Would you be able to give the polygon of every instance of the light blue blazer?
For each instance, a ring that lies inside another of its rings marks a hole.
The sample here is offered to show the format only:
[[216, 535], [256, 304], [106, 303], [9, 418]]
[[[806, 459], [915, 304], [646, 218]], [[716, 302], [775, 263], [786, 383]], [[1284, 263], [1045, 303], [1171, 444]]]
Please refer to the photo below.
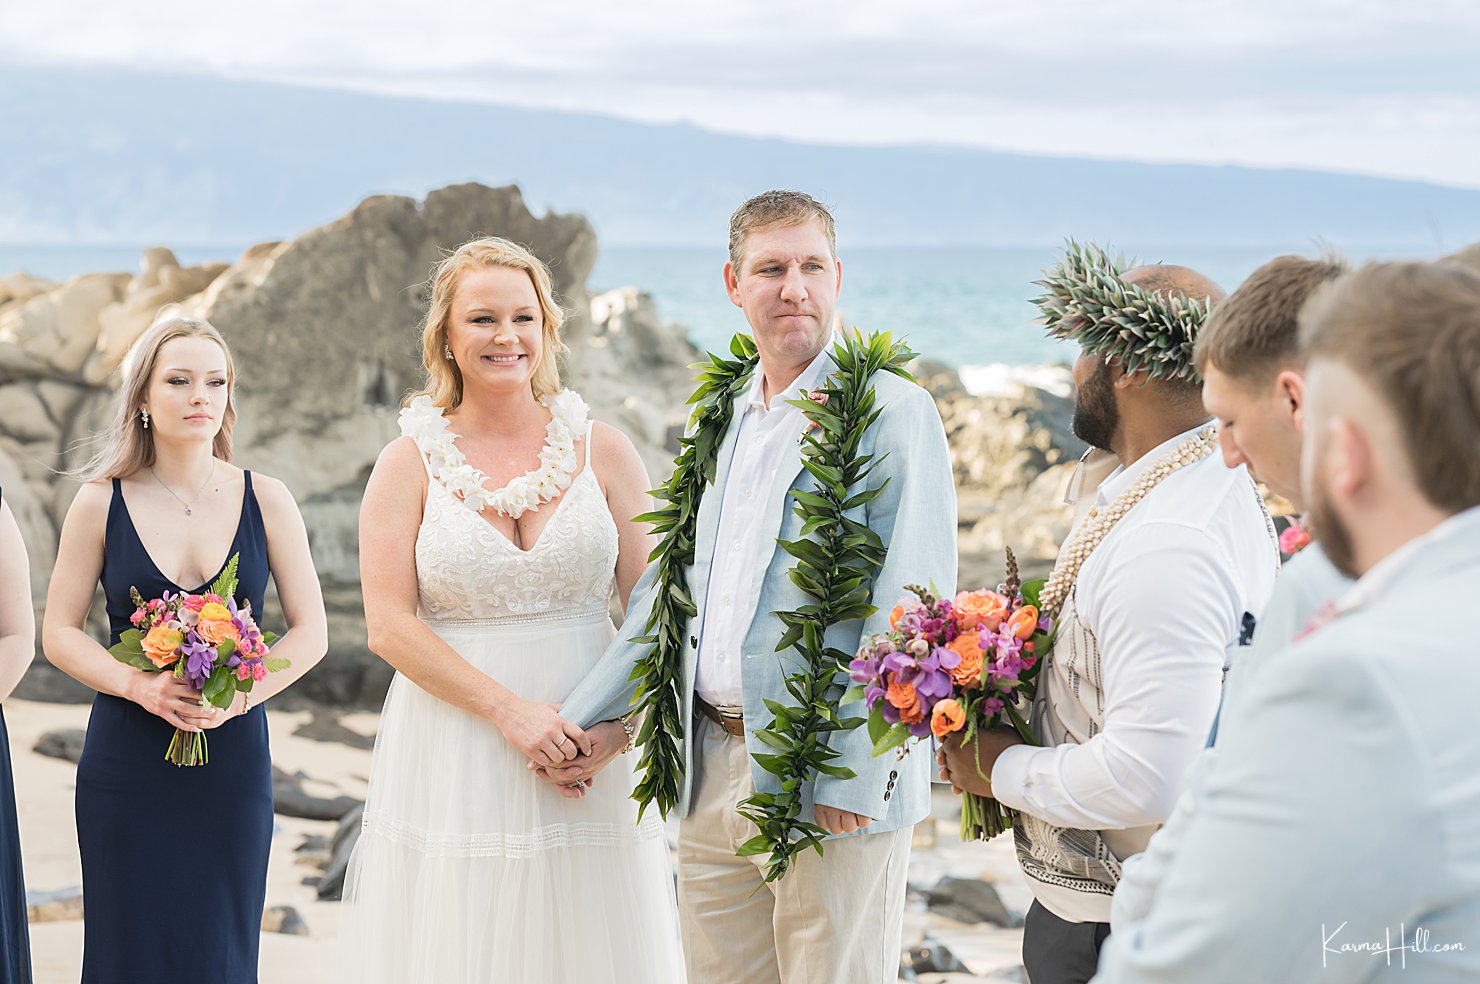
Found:
[[[894, 374], [882, 371], [872, 378], [881, 413], [860, 443], [860, 454], [883, 458], [865, 482], [870, 486], [889, 479], [882, 494], [850, 515], [875, 530], [887, 548], [887, 559], [873, 586], [874, 616], [837, 624], [826, 634], [826, 644], [852, 654], [863, 637], [888, 630], [888, 611], [905, 594], [904, 584], [934, 584], [942, 593], [955, 591], [957, 514], [952, 472], [942, 421], [928, 392]], [[874, 818], [870, 833], [916, 824], [929, 813], [932, 757], [928, 742], [899, 760], [893, 752], [874, 758], [865, 727], [832, 735], [837, 764], [854, 770], [856, 777], [847, 781], [821, 776], [805, 790], [801, 817], [811, 820], [814, 802]], [[742, 647], [742, 680], [747, 731], [770, 724], [772, 716], [762, 701], [794, 702], [784, 685], [785, 674], [796, 671], [796, 651], [774, 651], [785, 629], [775, 612], [799, 609], [809, 600], [786, 576], [795, 561], [777, 545], [754, 574], [752, 592], [754, 611]], [[699, 613], [686, 626], [682, 687], [685, 773], [677, 812], [687, 816], [698, 766], [688, 735], [694, 724], [693, 700], [697, 653], [720, 509], [746, 396], [737, 397], [731, 424], [720, 448], [715, 485], [705, 491], [697, 518], [695, 560], [688, 572], [689, 590]], [[583, 728], [628, 712], [635, 688], [628, 675], [646, 648], [631, 640], [644, 634], [652, 600], [656, 568], [651, 565], [632, 591], [623, 628], [591, 673], [563, 702], [561, 714]], [[815, 480], [802, 468], [799, 444], [806, 420], [797, 423], [795, 460], [778, 471], [767, 500], [764, 528], [777, 538], [800, 539], [801, 521], [795, 514], [793, 492], [815, 490]], [[751, 762], [757, 791], [779, 792], [778, 780]], [[862, 703], [846, 705], [843, 716], [863, 716]], [[748, 732], [746, 740], [752, 754], [766, 750]], [[823, 375], [836, 369], [829, 353]]]
[[1242, 984], [1273, 982], [1436, 984], [1480, 980], [1480, 734], [1474, 709], [1480, 689], [1480, 519], [1479, 507], [1406, 558], [1381, 596], [1307, 635], [1262, 665], [1226, 709], [1227, 720], [1168, 869], [1143, 919], [1110, 934], [1094, 984]]

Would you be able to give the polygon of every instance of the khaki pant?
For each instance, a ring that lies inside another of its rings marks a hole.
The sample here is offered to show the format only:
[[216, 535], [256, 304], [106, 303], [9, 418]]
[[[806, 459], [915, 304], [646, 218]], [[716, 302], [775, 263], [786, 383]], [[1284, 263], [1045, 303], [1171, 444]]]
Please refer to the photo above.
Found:
[[745, 739], [729, 736], [707, 718], [699, 717], [693, 734], [703, 761], [690, 812], [679, 826], [679, 909], [689, 981], [693, 984], [893, 984], [897, 981], [911, 828], [826, 841], [823, 857], [809, 849], [799, 853], [792, 869], [778, 882], [764, 884], [765, 855], [741, 858], [734, 852], [758, 830], [734, 811], [738, 803], [754, 791]]

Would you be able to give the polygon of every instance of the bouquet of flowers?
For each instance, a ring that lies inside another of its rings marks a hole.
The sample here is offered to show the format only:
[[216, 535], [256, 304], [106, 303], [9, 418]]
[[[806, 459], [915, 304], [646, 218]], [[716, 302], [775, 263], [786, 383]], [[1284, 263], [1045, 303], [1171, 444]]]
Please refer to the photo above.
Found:
[[[1024, 716], [1034, 697], [1039, 660], [1051, 644], [1051, 623], [1041, 616], [1037, 604], [1043, 581], [1021, 583], [1013, 553], [1007, 550], [1007, 579], [995, 590], [964, 591], [947, 601], [918, 586], [890, 612], [891, 631], [864, 641], [850, 665], [853, 698], [866, 701], [869, 712], [867, 724], [876, 756], [902, 746], [901, 755], [909, 752], [907, 742], [933, 735], [938, 740], [957, 732], [969, 743], [980, 729], [1005, 725], [1015, 728], [1026, 743], [1037, 744]], [[962, 804], [962, 840], [988, 839], [1013, 826], [1012, 812], [992, 799], [965, 792]]]
[[[234, 600], [239, 554], [233, 556], [220, 576], [203, 594], [169, 593], [146, 601], [134, 587], [129, 592], [137, 608], [130, 620], [134, 627], [125, 631], [109, 651], [117, 660], [147, 672], [171, 672], [200, 694], [202, 707], [210, 705], [223, 709], [231, 705], [238, 691], [249, 693], [256, 682], [291, 665], [287, 659], [270, 657], [268, 647], [277, 636], [260, 630], [253, 619], [249, 603], [238, 606]], [[186, 732], [177, 728], [165, 754], [166, 760], [178, 766], [201, 766], [209, 761], [206, 739], [203, 732]]]

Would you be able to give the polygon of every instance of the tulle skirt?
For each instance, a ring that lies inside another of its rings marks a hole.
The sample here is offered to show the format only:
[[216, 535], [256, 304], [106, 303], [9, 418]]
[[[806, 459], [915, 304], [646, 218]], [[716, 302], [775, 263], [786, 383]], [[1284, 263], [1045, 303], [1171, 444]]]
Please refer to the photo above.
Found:
[[[526, 769], [527, 760], [491, 723], [437, 700], [398, 674], [390, 687], [377, 738], [363, 830], [348, 867], [341, 937], [343, 981], [406, 984], [574, 984], [684, 981], [672, 876], [663, 825], [651, 812], [639, 826], [631, 795], [636, 754], [618, 756], [598, 775], [586, 797], [568, 800]], [[525, 698], [558, 703], [582, 679], [614, 635], [611, 620], [601, 612], [578, 616], [428, 623], [438, 635], [476, 667]]]

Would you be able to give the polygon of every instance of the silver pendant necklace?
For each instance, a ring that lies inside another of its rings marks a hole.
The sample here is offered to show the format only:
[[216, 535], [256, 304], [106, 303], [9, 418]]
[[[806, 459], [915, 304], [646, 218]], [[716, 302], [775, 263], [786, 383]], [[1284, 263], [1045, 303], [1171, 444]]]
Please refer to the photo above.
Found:
[[169, 486], [160, 479], [151, 465], [150, 471], [156, 482], [184, 506], [186, 515], [193, 515], [193, 504], [199, 499], [205, 488], [210, 483], [214, 476], [216, 460], [213, 456], [210, 473], [207, 478], [198, 489], [190, 501], [184, 499]]

